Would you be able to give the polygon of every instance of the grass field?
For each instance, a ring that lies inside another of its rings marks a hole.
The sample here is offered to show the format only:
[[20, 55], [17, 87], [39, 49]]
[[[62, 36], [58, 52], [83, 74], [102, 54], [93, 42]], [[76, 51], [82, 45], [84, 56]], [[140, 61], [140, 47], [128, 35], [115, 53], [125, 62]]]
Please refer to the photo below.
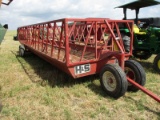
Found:
[[[13, 41], [13, 36], [16, 35], [16, 31], [8, 31], [3, 42], [0, 47], [0, 94], [1, 108], [0, 119], [5, 120], [80, 120], [78, 119], [89, 120], [91, 119], [96, 120], [160, 120], [160, 104], [155, 101], [142, 92], [140, 91], [135, 93], [127, 92], [124, 96], [117, 100], [114, 99], [107, 96], [101, 88], [98, 76], [92, 76], [79, 79], [76, 80], [69, 77], [65, 74], [38, 57], [32, 54], [27, 55], [26, 57], [22, 58], [18, 56], [18, 51], [19, 41]], [[160, 96], [160, 75], [153, 70], [152, 65], [153, 60], [155, 56], [152, 56], [149, 60], [139, 61], [145, 69], [147, 78], [147, 81], [145, 87], [149, 89], [155, 93]]]

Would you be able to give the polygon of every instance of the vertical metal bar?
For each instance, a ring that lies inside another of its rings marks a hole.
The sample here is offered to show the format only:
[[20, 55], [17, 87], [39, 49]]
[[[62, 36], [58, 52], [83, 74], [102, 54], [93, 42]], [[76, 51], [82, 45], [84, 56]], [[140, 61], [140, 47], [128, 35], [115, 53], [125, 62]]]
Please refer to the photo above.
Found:
[[[69, 33], [68, 26], [68, 19], [65, 19], [64, 22], [65, 27], [64, 25], [65, 29], [64, 28], [65, 33], [65, 55], [66, 59], [65, 57], [66, 61], [66, 65], [69, 66], [70, 62], [69, 59], [70, 55], [69, 46], [68, 33]], [[75, 27], [75, 26], [74, 25], [74, 27]]]
[[25, 27], [25, 40], [27, 40], [26, 29]]
[[44, 52], [44, 47], [43, 49], [44, 45], [44, 24], [43, 24], [42, 37], [42, 52]]
[[119, 62], [118, 60], [119, 64], [119, 65], [122, 69], [123, 70], [124, 70], [125, 62], [124, 63], [125, 58], [125, 54], [123, 53], [119, 55], [119, 60], [118, 58]]
[[56, 22], [54, 22], [53, 26], [54, 24], [53, 29], [53, 38], [52, 43], [51, 54], [51, 58], [53, 56], [54, 44], [55, 40], [55, 36], [56, 32], [55, 34], [56, 30], [55, 31], [56, 27]]
[[27, 27], [28, 31], [28, 42], [30, 46], [31, 35], [30, 28], [30, 27], [31, 26]]
[[98, 28], [97, 30], [98, 25], [97, 27], [97, 22], [95, 22], [95, 58], [96, 60], [98, 55], [97, 54], [97, 36]]
[[100, 24], [102, 25], [101, 32], [102, 30], [102, 34], [101, 39], [103, 39], [104, 44], [105, 42], [104, 38], [106, 27], [104, 27], [104, 24]]
[[35, 28], [35, 50], [37, 47], [37, 40], [36, 33], [37, 35], [36, 31], [37, 33], [37, 28], [36, 27], [38, 26], [35, 26], [34, 30]]
[[33, 27], [31, 25], [31, 37], [32, 35], [31, 40], [31, 47], [33, 43]]
[[38, 50], [39, 50], [40, 38], [40, 25], [38, 25]]
[[31, 40], [32, 44], [32, 47], [34, 47], [34, 29], [32, 25], [32, 42]]
[[35, 44], [33, 43], [35, 43], [34, 38], [35, 40], [34, 35], [34, 25], [33, 27], [33, 33], [32, 31], [33, 35], [32, 33], [33, 39], [32, 38], [33, 45], [33, 49]]
[[25, 30], [24, 28], [23, 31], [23, 35], [25, 40], [25, 34], [24, 36]]
[[30, 45], [32, 46], [33, 33], [33, 29], [31, 25], [31, 36]]
[[29, 27], [27, 27], [27, 44], [29, 44], [29, 37], [30, 39], [29, 32]]
[[49, 39], [49, 22], [46, 26], [47, 28], [46, 40], [47, 38], [46, 42], [47, 40], [46, 45], [46, 53], [48, 53], [48, 49]]
[[61, 31], [59, 44], [58, 52], [57, 56], [58, 54], [58, 58], [59, 60], [61, 49], [61, 44], [63, 36], [64, 25], [64, 21], [62, 21]]
[[36, 36], [37, 32], [37, 26], [35, 24], [35, 50], [37, 47], [37, 34]]
[[27, 36], [26, 34], [27, 38], [26, 37], [27, 41], [27, 45], [29, 41], [28, 37], [29, 39], [28, 34], [28, 27], [26, 27], [26, 32]]
[[[111, 39], [112, 47], [112, 52], [114, 49], [114, 41], [111, 33], [110, 37], [113, 39]], [[111, 25], [112, 30], [113, 29], [114, 29], [115, 24], [113, 22]]]
[[44, 42], [46, 43], [44, 43], [45, 47], [45, 53], [47, 53], [47, 42], [48, 44], [47, 37], [47, 23], [45, 23], [45, 29], [46, 29], [45, 34], [45, 38]]

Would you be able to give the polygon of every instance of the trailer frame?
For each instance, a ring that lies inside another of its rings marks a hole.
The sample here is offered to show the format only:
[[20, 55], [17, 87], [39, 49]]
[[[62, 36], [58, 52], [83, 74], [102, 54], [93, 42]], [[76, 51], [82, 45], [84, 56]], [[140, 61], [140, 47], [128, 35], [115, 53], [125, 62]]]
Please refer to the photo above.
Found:
[[[117, 20], [113, 20], [101, 18], [74, 19], [65, 18], [65, 19], [56, 20], [28, 26], [18, 27], [18, 38], [21, 44], [25, 46], [26, 49], [28, 49], [57, 67], [68, 73], [75, 78], [81, 77], [92, 74], [99, 73], [100, 69], [107, 63], [114, 63], [113, 60], [105, 60], [108, 59], [114, 58], [118, 59], [119, 64], [124, 70], [124, 59], [128, 59], [132, 54], [132, 46], [130, 46], [130, 52], [127, 53], [124, 48], [122, 37], [120, 33], [120, 28], [118, 28], [118, 23], [126, 24], [126, 26], [130, 32], [131, 39], [130, 42], [132, 45], [133, 41], [132, 26], [133, 22], [129, 20], [127, 21]], [[92, 66], [90, 72], [74, 75], [74, 66], [84, 65], [89, 63]], [[113, 41], [111, 45], [105, 45], [104, 36], [98, 34], [99, 30], [102, 33], [109, 31]], [[76, 52], [76, 49], [80, 51], [78, 58], [72, 58], [72, 62], [70, 59], [71, 53]], [[114, 32], [115, 28], [119, 36], [116, 37]], [[114, 47], [116, 44], [118, 51], [115, 50]], [[58, 52], [55, 57], [53, 50], [54, 51]], [[86, 56], [86, 50], [90, 56]], [[59, 27], [58, 24], [62, 24]], [[41, 35], [45, 33], [47, 35]], [[94, 36], [94, 41], [93, 39]]]
[[133, 20], [113, 20], [106, 18], [87, 18], [83, 19], [73, 18], [66, 18], [42, 23], [19, 27], [17, 30], [18, 35], [18, 39], [21, 44], [19, 47], [20, 56], [24, 56], [26, 51], [30, 51], [49, 62], [50, 63], [73, 77], [73, 78], [77, 78], [95, 74], [100, 74], [100, 82], [103, 88], [109, 96], [116, 98], [123, 96], [127, 90], [127, 89], [135, 92], [139, 90], [139, 89], [154, 99], [158, 102], [160, 102], [160, 98], [156, 95], [143, 87], [146, 81], [146, 77], [145, 72], [142, 66], [137, 62], [129, 59], [130, 56], [132, 56], [133, 34]]

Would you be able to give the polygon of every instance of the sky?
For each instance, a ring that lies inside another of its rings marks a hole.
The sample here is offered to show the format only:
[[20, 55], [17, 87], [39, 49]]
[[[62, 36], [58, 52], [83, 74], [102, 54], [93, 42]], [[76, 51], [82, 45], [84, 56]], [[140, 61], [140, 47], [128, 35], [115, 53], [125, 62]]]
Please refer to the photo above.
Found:
[[[16, 30], [17, 28], [18, 27], [47, 21], [54, 20], [64, 18], [83, 18], [92, 17], [99, 18], [122, 19], [123, 17], [123, 9], [121, 8], [114, 8], [116, 7], [132, 1], [134, 0], [13, 0], [13, 2], [8, 6], [2, 5], [0, 9], [0, 22], [3, 26], [3, 24], [8, 24], [10, 30]], [[156, 5], [156, 6], [149, 7], [140, 9], [139, 17], [160, 17], [160, 12], [159, 14], [160, 9], [160, 5]], [[129, 10], [127, 10], [128, 19], [129, 18], [135, 18], [135, 11]], [[2, 1], [6, 1], [8, 0], [4, 0]], [[159, 1], [160, 3], [160, 0], [156, 0]]]

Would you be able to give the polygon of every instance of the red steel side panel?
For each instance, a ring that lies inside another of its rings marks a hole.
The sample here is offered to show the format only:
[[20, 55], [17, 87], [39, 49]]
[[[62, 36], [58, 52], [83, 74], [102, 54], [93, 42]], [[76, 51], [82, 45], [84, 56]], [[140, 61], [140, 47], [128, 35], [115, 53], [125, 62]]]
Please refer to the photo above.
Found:
[[[18, 29], [18, 38], [21, 44], [22, 44], [31, 51], [33, 52], [47, 61], [61, 69], [75, 78], [93, 74], [99, 73], [102, 67], [107, 63], [113, 63], [117, 62], [124, 69], [124, 61], [128, 59], [128, 57], [132, 54], [133, 32], [133, 21], [125, 20], [111, 20], [107, 18], [97, 18], [75, 19], [71, 19], [63, 19], [57, 20], [36, 24], [20, 27]], [[126, 51], [123, 39], [124, 34], [130, 36], [130, 51]], [[121, 33], [125, 27], [129, 31], [127, 34]]]

